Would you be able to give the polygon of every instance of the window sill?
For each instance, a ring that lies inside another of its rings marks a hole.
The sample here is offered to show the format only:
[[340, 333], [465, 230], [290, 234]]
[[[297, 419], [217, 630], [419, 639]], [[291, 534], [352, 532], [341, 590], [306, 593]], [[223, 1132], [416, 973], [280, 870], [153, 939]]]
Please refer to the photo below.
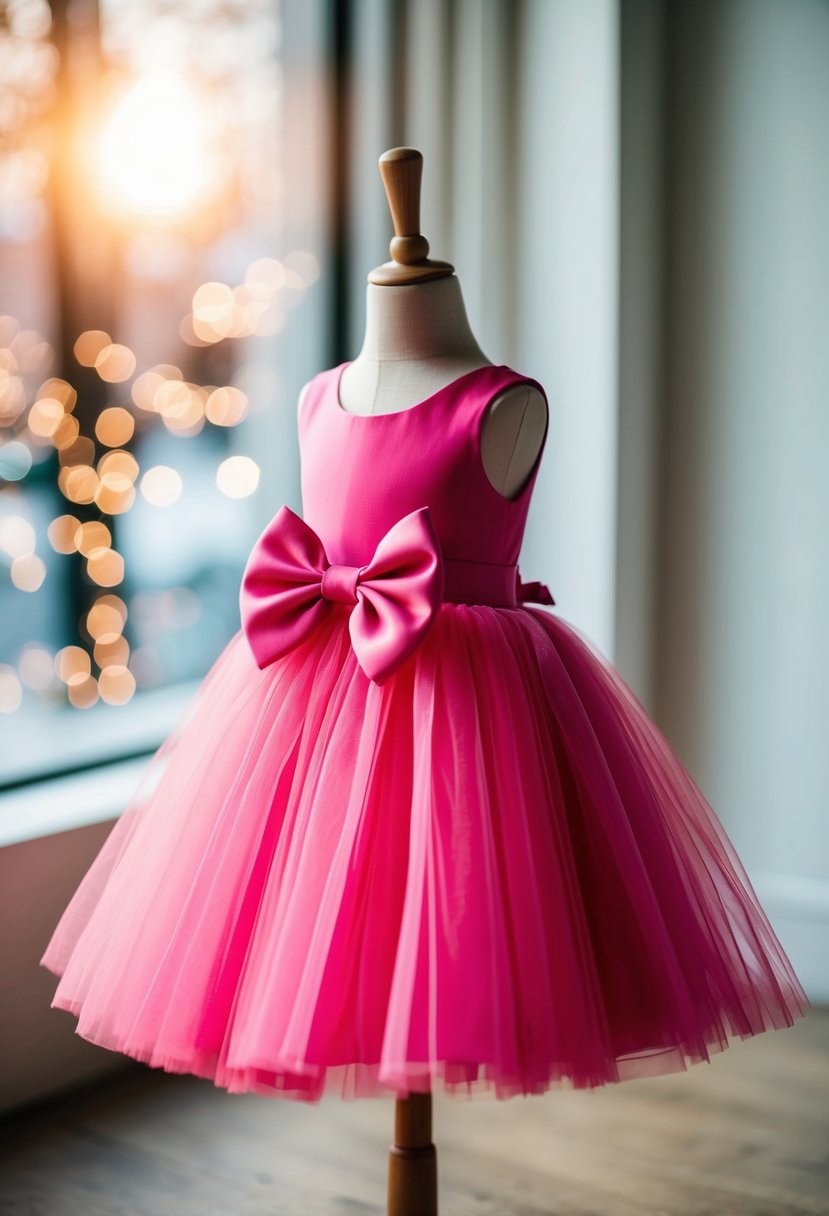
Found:
[[78, 740], [73, 755], [74, 763], [84, 765], [76, 771], [29, 781], [0, 795], [0, 847], [6, 846], [116, 818], [126, 807], [154, 753], [171, 731], [188, 705], [198, 685], [197, 681], [178, 685], [142, 699], [142, 704], [131, 707], [128, 728], [121, 738], [108, 737], [105, 750], [94, 746], [94, 732], [84, 732], [85, 754], [78, 755]]
[[143, 692], [126, 706], [114, 707], [100, 702], [88, 710], [17, 712], [2, 722], [3, 752], [0, 768], [0, 785], [5, 803], [6, 790], [30, 783], [41, 786], [48, 780], [87, 772], [91, 767], [139, 757], [157, 748], [200, 684], [201, 680], [191, 680]]
[[149, 756], [105, 765], [86, 772], [48, 780], [3, 794], [0, 820], [0, 848], [116, 818], [125, 807], [136, 788], [151, 757]]

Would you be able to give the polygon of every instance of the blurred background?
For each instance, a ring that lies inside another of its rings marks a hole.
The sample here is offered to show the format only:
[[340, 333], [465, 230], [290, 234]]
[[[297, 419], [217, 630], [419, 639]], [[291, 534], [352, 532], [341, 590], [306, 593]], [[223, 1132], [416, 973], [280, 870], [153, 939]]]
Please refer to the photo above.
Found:
[[363, 337], [366, 273], [387, 258], [392, 228], [376, 162], [385, 149], [406, 143], [424, 152], [422, 223], [434, 256], [454, 263], [474, 332], [488, 357], [539, 378], [551, 399], [551, 431], [528, 522], [521, 572], [551, 585], [560, 611], [616, 664], [662, 728], [724, 823], [811, 999], [829, 999], [829, 643], [825, 634], [829, 587], [829, 5], [818, 0], [187, 0], [19, 0], [0, 4], [0, 941], [2, 1075], [0, 1105], [8, 1107], [115, 1063], [79, 1040], [47, 1006], [55, 981], [35, 966], [52, 928], [142, 772], [238, 624], [238, 583], [252, 541], [283, 501], [301, 511], [295, 409], [300, 388], [315, 372], [357, 355]]

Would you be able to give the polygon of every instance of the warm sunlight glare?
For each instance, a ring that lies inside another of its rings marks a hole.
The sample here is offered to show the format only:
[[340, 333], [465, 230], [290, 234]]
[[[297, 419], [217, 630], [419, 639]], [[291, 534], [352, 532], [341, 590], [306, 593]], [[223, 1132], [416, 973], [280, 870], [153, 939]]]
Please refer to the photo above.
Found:
[[106, 201], [114, 201], [123, 209], [149, 217], [163, 218], [187, 210], [207, 187], [209, 178], [205, 121], [194, 94], [182, 79], [172, 73], [153, 73], [140, 78], [117, 101], [102, 134], [100, 148], [100, 173]]

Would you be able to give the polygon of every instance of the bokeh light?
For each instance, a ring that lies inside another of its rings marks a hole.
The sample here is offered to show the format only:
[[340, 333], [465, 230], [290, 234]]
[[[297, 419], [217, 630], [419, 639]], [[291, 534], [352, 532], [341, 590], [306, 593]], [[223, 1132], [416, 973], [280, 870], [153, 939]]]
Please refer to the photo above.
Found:
[[26, 405], [25, 387], [22, 378], [0, 367], [0, 425], [9, 426], [13, 424], [25, 409]]
[[179, 368], [172, 365], [162, 364], [154, 367], [140, 374], [133, 383], [131, 392], [134, 403], [141, 409], [147, 412], [156, 412], [155, 395], [162, 384], [169, 380], [182, 380], [182, 374]]
[[47, 529], [47, 536], [54, 550], [59, 553], [64, 554], [76, 552], [78, 548], [80, 521], [74, 516], [70, 514], [63, 514], [52, 520]]
[[204, 411], [207, 393], [199, 386], [185, 381], [169, 380], [158, 387], [154, 395], [153, 402], [155, 410], [159, 413], [166, 428], [174, 434], [191, 435], [202, 429], [205, 419]]
[[134, 694], [136, 686], [135, 678], [127, 666], [120, 664], [114, 664], [103, 668], [98, 680], [98, 686], [101, 698], [107, 703], [117, 705], [126, 703]]
[[140, 489], [144, 498], [154, 506], [163, 507], [171, 506], [181, 495], [183, 486], [181, 477], [177, 470], [169, 466], [158, 465], [147, 470], [142, 477], [140, 483]]
[[34, 528], [30, 521], [19, 515], [11, 514], [0, 518], [0, 550], [13, 558], [29, 554], [34, 551], [36, 543], [36, 536]]
[[3, 663], [0, 666], [0, 713], [12, 713], [18, 709], [22, 700], [23, 689], [17, 673], [11, 665]]
[[24, 685], [37, 692], [43, 692], [47, 690], [55, 683], [56, 677], [53, 653], [44, 646], [34, 643], [27, 643], [22, 649], [19, 657], [18, 668], [20, 679]]
[[135, 500], [136, 494], [131, 473], [115, 468], [107, 468], [100, 476], [99, 483], [96, 489], [95, 498], [96, 505], [104, 512], [111, 515], [123, 514], [131, 508]]
[[20, 590], [27, 592], [33, 592], [38, 590], [46, 577], [46, 566], [42, 558], [33, 553], [28, 553], [22, 556], [15, 557], [11, 563], [10, 572], [12, 583]]
[[80, 674], [86, 675], [90, 673], [91, 667], [90, 657], [86, 650], [76, 645], [68, 645], [61, 648], [54, 656], [54, 668], [57, 675], [64, 683], [68, 683], [71, 678]]
[[34, 436], [49, 438], [57, 429], [64, 416], [64, 407], [58, 400], [50, 398], [43, 398], [36, 401], [30, 409], [28, 419], [28, 426]]
[[77, 392], [69, 382], [59, 377], [53, 377], [44, 382], [40, 387], [37, 394], [37, 398], [50, 398], [60, 401], [66, 413], [71, 413], [74, 409], [77, 402]]
[[101, 669], [114, 664], [127, 664], [129, 657], [129, 646], [124, 636], [118, 636], [106, 641], [95, 641], [93, 649], [93, 656], [95, 661]]
[[199, 287], [193, 296], [192, 305], [193, 327], [196, 335], [207, 341], [217, 340], [229, 333], [232, 325], [234, 308], [234, 295], [230, 287], [220, 282], [208, 282]]
[[62, 493], [68, 500], [77, 504], [88, 504], [94, 502], [99, 485], [99, 480], [96, 470], [89, 465], [79, 464], [61, 468], [58, 475], [58, 485]]
[[134, 433], [135, 423], [133, 415], [125, 408], [116, 406], [104, 409], [96, 420], [95, 427], [96, 438], [102, 445], [113, 448], [120, 447], [129, 442]]
[[213, 390], [208, 397], [205, 408], [206, 417], [213, 424], [223, 426], [235, 426], [247, 416], [249, 405], [247, 396], [237, 388], [230, 386]]
[[99, 354], [110, 345], [112, 340], [109, 334], [100, 330], [88, 330], [79, 335], [74, 344], [74, 353], [79, 364], [88, 367], [94, 367]]
[[77, 550], [84, 556], [89, 557], [95, 548], [108, 548], [111, 543], [111, 534], [109, 528], [101, 521], [86, 521], [77, 528], [73, 539]]
[[32, 468], [32, 456], [28, 447], [20, 441], [13, 440], [0, 446], [0, 477], [10, 482], [22, 480]]
[[90, 577], [97, 585], [107, 587], [115, 586], [121, 583], [124, 577], [124, 560], [122, 555], [109, 547], [101, 546], [92, 550], [87, 559], [87, 571]]
[[[97, 471], [102, 481], [113, 474], [118, 474], [131, 485], [138, 476], [139, 468], [138, 462], [131, 452], [121, 449], [113, 449], [102, 456], [98, 462]], [[119, 483], [123, 489], [124, 483]]]
[[67, 697], [70, 704], [76, 708], [83, 709], [89, 708], [95, 704], [99, 698], [98, 684], [93, 676], [78, 673], [67, 680]]
[[50, 437], [53, 446], [59, 450], [64, 450], [73, 446], [78, 439], [80, 427], [77, 419], [72, 414], [64, 414]]
[[87, 614], [86, 621], [86, 628], [91, 638], [100, 643], [109, 643], [117, 639], [121, 634], [127, 619], [127, 606], [121, 598], [112, 594], [105, 594], [97, 598]]
[[136, 366], [136, 356], [126, 345], [115, 343], [110, 343], [102, 348], [96, 357], [94, 365], [97, 372], [102, 380], [112, 383], [122, 382], [132, 377]]
[[231, 498], [241, 498], [246, 497], [254, 493], [258, 485], [260, 476], [260, 468], [252, 458], [245, 456], [232, 456], [221, 462], [217, 471], [216, 480], [218, 487], [222, 493]]

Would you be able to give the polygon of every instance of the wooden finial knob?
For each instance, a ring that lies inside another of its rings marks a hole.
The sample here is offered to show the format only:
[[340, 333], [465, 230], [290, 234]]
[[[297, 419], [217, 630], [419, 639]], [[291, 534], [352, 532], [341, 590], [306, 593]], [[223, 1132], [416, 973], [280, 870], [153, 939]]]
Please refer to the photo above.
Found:
[[420, 202], [423, 160], [422, 154], [417, 149], [401, 147], [386, 151], [379, 159], [379, 166], [392, 217], [395, 234], [390, 244], [391, 261], [372, 271], [368, 277], [369, 282], [385, 285], [409, 283], [452, 274], [455, 268], [448, 263], [428, 259], [429, 243], [420, 231]]
[[386, 152], [379, 158], [379, 168], [388, 199], [396, 236], [391, 240], [390, 251], [393, 259], [404, 264], [410, 264], [428, 258], [429, 246], [428, 241], [420, 232], [420, 202], [423, 160], [422, 154], [418, 150], [407, 148], [397, 148]]

